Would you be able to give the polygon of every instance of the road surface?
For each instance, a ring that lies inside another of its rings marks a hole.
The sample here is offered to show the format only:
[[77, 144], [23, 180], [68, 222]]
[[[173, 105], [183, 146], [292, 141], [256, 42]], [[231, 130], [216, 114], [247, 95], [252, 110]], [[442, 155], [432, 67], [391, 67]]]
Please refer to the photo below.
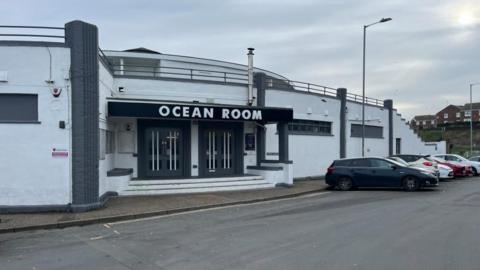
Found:
[[480, 177], [443, 183], [438, 188], [414, 193], [386, 189], [343, 192], [333, 191], [285, 200], [202, 211], [148, 219], [47, 231], [25, 232], [0, 235], [0, 269], [160, 269], [326, 269], [330, 270], [363, 269], [367, 270], [382, 269], [480, 269]]

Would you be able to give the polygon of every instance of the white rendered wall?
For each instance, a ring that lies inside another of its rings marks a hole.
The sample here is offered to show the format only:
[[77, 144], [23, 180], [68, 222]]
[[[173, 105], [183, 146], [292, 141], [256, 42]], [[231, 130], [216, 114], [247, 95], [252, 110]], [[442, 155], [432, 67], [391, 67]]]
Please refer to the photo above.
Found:
[[[113, 96], [115, 92], [113, 88], [113, 77], [101, 62], [99, 64], [99, 128], [102, 130], [106, 130], [113, 131], [116, 138], [115, 127], [113, 124], [108, 121], [107, 98]], [[105, 158], [99, 160], [99, 196], [102, 196], [105, 192], [109, 191], [107, 177], [107, 172], [114, 168], [115, 162], [115, 154], [105, 154]]]
[[[0, 169], [2, 173], [0, 179], [0, 205], [6, 206], [21, 205], [63, 205], [71, 202], [71, 155], [70, 132], [71, 127], [69, 111], [70, 87], [69, 75], [70, 63], [70, 49], [59, 47], [44, 47], [0, 46], [0, 71], [8, 71], [8, 82], [0, 82], [0, 93], [25, 93], [38, 94], [38, 120], [42, 123], [36, 124], [10, 124], [0, 123]], [[68, 157], [52, 157], [52, 148], [68, 150]], [[59, 98], [54, 98], [51, 92], [51, 87], [61, 88], [62, 92]], [[59, 121], [66, 121], [66, 129], [59, 129]], [[48, 84], [45, 80], [54, 80], [53, 84]], [[51, 79], [49, 74], [51, 53]]]
[[133, 154], [138, 154], [137, 137], [137, 118], [109, 118], [109, 122], [112, 125], [115, 132], [115, 144], [116, 142], [114, 157], [114, 168], [133, 168], [133, 178], [138, 176], [137, 156]]
[[[366, 105], [365, 108], [365, 125], [377, 126], [383, 128], [383, 138], [365, 138], [365, 156], [376, 156], [383, 157], [388, 156], [388, 134], [389, 130], [388, 123], [388, 110], [384, 108]], [[358, 157], [362, 157], [362, 147], [361, 138], [351, 137], [351, 124], [362, 124], [362, 104], [354, 102], [347, 101], [346, 130], [346, 156], [349, 158]]]
[[123, 87], [125, 91], [115, 94], [118, 98], [141, 99], [164, 100], [168, 101], [189, 102], [197, 101], [201, 103], [213, 103], [235, 105], [246, 105], [248, 97], [247, 94], [247, 87], [243, 86], [216, 84], [200, 82], [190, 82], [161, 80], [143, 79], [115, 78], [115, 90], [119, 87]]
[[[332, 122], [332, 136], [300, 135], [289, 135], [289, 159], [293, 161], [293, 176], [296, 178], [300, 177], [317, 176], [324, 175], [326, 170], [333, 160], [339, 158], [339, 136], [340, 128], [339, 124], [340, 106], [340, 101], [336, 98], [298, 92], [268, 89], [266, 92], [266, 106], [294, 108], [294, 119], [313, 120]], [[278, 136], [276, 133], [276, 125], [267, 125], [266, 145], [267, 159], [278, 159]]]

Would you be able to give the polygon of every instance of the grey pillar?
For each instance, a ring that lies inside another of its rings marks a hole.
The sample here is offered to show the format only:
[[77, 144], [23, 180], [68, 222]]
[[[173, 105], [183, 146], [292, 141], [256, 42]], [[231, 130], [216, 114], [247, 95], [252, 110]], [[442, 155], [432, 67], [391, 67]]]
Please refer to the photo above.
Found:
[[265, 73], [255, 73], [254, 76], [254, 83], [255, 87], [257, 90], [257, 98], [256, 96], [257, 102], [257, 106], [260, 107], [265, 107], [265, 99], [267, 84], [266, 79], [267, 81], [267, 77]]
[[[254, 73], [254, 84], [257, 91], [257, 107], [265, 107], [266, 82], [266, 73]], [[265, 145], [266, 141], [266, 135], [264, 127], [257, 126], [257, 150], [256, 154], [257, 164], [259, 167], [262, 160], [265, 160], [266, 154], [266, 149]], [[258, 123], [263, 125], [266, 123]]]
[[384, 108], [388, 109], [388, 136], [389, 152], [389, 156], [393, 155], [393, 101], [389, 99], [385, 100], [384, 101]]
[[340, 134], [339, 132], [340, 138], [340, 149], [339, 154], [340, 152], [340, 158], [346, 158], [346, 117], [347, 109], [346, 105], [347, 97], [347, 89], [345, 88], [338, 88], [337, 91], [337, 98], [340, 99], [340, 123], [339, 121], [340, 129]]
[[72, 125], [72, 211], [85, 211], [99, 206], [99, 94], [98, 49], [98, 31], [96, 26], [80, 21], [73, 21], [65, 24], [65, 43], [70, 48], [71, 60], [71, 65]]
[[288, 126], [288, 122], [279, 122], [277, 125], [279, 147], [278, 145], [279, 153], [279, 161], [284, 162], [288, 162], [289, 160], [289, 145]]

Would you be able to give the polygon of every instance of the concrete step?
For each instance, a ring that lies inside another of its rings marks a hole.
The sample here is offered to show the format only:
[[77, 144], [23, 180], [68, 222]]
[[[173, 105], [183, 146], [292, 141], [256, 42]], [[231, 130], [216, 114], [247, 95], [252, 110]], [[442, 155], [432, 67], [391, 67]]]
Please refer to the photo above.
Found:
[[137, 184], [128, 186], [127, 190], [147, 190], [152, 189], [156, 190], [165, 189], [188, 188], [203, 188], [210, 187], [231, 186], [254, 185], [269, 183], [266, 180], [260, 179], [258, 180], [243, 180], [239, 181], [233, 180], [229, 181], [209, 182], [193, 182], [173, 183], [169, 183], [147, 184], [141, 185]]
[[230, 176], [226, 177], [206, 178], [196, 178], [176, 179], [154, 180], [137, 179], [129, 181], [129, 186], [144, 185], [156, 185], [175, 184], [198, 183], [206, 183], [240, 181], [263, 180], [263, 177], [258, 175], [245, 175], [243, 176]]
[[254, 184], [253, 183], [247, 184], [237, 184], [237, 185], [227, 182], [222, 185], [216, 185], [189, 187], [184, 186], [168, 187], [163, 186], [163, 187], [157, 189], [153, 188], [145, 189], [128, 189], [118, 193], [121, 195], [125, 196], [144, 195], [152, 195], [173, 194], [196, 193], [212, 192], [229, 191], [247, 190], [256, 189], [260, 189], [273, 188], [275, 185], [264, 180], [261, 182]]

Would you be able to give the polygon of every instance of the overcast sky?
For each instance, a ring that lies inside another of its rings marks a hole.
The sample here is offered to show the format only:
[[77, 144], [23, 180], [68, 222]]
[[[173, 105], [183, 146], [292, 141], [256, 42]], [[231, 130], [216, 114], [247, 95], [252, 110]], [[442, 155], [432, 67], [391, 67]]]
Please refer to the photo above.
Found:
[[[1, 24], [63, 26], [65, 22], [76, 19], [96, 24], [99, 28], [101, 49], [122, 50], [141, 46], [164, 53], [202, 57], [241, 63], [246, 63], [246, 47], [255, 47], [255, 66], [273, 71], [294, 80], [315, 83], [332, 87], [345, 87], [351, 92], [361, 94], [362, 72], [362, 43], [363, 25], [375, 22], [384, 17], [392, 17], [393, 21], [368, 27], [367, 42], [366, 89], [368, 96], [384, 99], [393, 99], [395, 107], [407, 118], [417, 114], [433, 114], [449, 103], [462, 104], [468, 102], [469, 82], [480, 82], [480, 0], [459, 1], [451, 0], [372, 0], [368, 1], [348, 0], [266, 0], [262, 1], [244, 0], [220, 0], [202, 1], [196, 0], [156, 1], [55, 1], [51, 0], [33, 1], [3, 1]], [[474, 93], [474, 100], [480, 101], [480, 84]]]

